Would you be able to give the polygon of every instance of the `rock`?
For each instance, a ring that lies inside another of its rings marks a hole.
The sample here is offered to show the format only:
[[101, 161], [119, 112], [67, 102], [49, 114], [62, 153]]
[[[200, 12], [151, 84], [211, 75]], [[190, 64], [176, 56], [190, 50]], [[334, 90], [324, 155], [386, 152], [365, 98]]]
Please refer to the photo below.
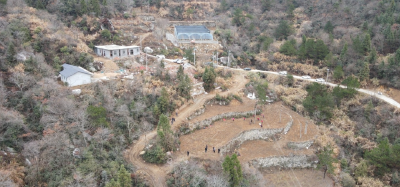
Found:
[[172, 155], [171, 152], [166, 152], [167, 157], [168, 156], [171, 156]]
[[96, 69], [92, 66], [91, 65], [88, 69], [90, 70], [88, 71], [95, 72], [96, 72]]
[[16, 152], [13, 148], [9, 147], [8, 148], [7, 146], [6, 151], [12, 153], [16, 153]]
[[138, 154], [141, 155], [143, 155], [147, 152], [143, 151], [142, 151]]
[[150, 53], [148, 54], [153, 53], [153, 50], [149, 47], [145, 47], [143, 51], [146, 53]]
[[73, 91], [72, 89], [72, 94], [75, 95], [79, 96], [81, 93], [81, 89], [74, 89]]
[[25, 160], [25, 164], [29, 166], [31, 166], [31, 161], [30, 163], [29, 159], [26, 158]]

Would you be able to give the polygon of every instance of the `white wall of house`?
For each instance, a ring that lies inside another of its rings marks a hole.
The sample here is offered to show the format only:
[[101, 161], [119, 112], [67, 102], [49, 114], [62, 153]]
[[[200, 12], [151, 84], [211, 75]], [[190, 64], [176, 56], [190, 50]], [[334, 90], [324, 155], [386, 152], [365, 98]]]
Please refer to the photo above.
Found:
[[61, 76], [61, 80], [68, 83], [68, 86], [75, 86], [80, 85], [87, 84], [91, 83], [91, 75], [79, 72], [78, 72], [73, 75], [69, 77], [65, 78], [66, 77]]
[[95, 53], [99, 56], [101, 56], [112, 59], [117, 58], [115, 57], [121, 58], [138, 55], [140, 55], [140, 51], [139, 47], [132, 47], [134, 48], [118, 49], [112, 50], [108, 50], [97, 48], [96, 47]]

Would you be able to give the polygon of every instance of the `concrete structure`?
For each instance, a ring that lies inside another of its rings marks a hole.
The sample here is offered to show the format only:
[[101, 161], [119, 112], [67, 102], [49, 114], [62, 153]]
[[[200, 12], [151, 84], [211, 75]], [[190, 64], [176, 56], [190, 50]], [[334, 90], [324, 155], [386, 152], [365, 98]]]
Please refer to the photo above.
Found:
[[64, 64], [62, 65], [63, 69], [60, 73], [61, 81], [68, 84], [68, 86], [75, 86], [80, 85], [87, 84], [91, 83], [91, 78], [93, 74], [86, 70], [81, 67], [71, 65], [67, 64]]
[[208, 41], [213, 42], [213, 36], [210, 31], [209, 29], [208, 29], [203, 25], [183, 26], [181, 25], [179, 26], [175, 26], [174, 32], [176, 40], [179, 42], [177, 43], [186, 43], [192, 41], [199, 42], [199, 41], [203, 43]]
[[112, 59], [116, 58], [121, 58], [133, 56], [141, 54], [140, 53], [140, 47], [138, 46], [126, 46], [110, 45], [106, 45], [104, 46], [95, 46], [95, 48], [94, 50], [97, 55]]

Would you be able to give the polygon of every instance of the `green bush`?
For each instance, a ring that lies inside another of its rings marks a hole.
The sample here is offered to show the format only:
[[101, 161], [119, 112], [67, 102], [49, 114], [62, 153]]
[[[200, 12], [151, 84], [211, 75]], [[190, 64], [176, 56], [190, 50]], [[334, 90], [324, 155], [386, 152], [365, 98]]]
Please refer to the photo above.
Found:
[[342, 173], [341, 176], [341, 182], [343, 186], [344, 187], [354, 187], [355, 185], [355, 180], [349, 175], [351, 174], [346, 173]]
[[96, 126], [103, 126], [108, 127], [108, 123], [106, 119], [106, 117], [107, 113], [105, 108], [101, 106], [98, 107], [90, 105], [87, 109], [87, 110], [89, 117], [90, 121]]
[[105, 29], [101, 31], [101, 36], [106, 39], [111, 39], [111, 32], [109, 30]]
[[155, 163], [160, 164], [165, 163], [167, 159], [166, 155], [164, 151], [161, 147], [161, 146], [156, 145], [158, 146], [153, 146], [152, 148], [147, 150], [143, 156], [142, 156], [145, 161], [151, 163]]

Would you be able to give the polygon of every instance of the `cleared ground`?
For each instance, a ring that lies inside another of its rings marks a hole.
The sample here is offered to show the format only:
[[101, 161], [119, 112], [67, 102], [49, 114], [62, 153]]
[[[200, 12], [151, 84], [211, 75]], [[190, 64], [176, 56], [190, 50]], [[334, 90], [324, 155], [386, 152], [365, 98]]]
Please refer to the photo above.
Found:
[[307, 169], [303, 169], [283, 170], [279, 171], [278, 169], [274, 169], [270, 170], [266, 170], [262, 172], [264, 174], [264, 178], [267, 182], [268, 187], [334, 187], [334, 181], [327, 176], [323, 179], [323, 172], [318, 170]]
[[[304, 150], [293, 150], [285, 148], [288, 141], [304, 141], [311, 140], [317, 133], [317, 127], [313, 124], [309, 122], [307, 129], [307, 134], [302, 133], [302, 138], [299, 137], [300, 126], [297, 120], [298, 118], [302, 124], [306, 119], [286, 107], [282, 107], [280, 102], [265, 107], [262, 114], [256, 116], [245, 120], [242, 118], [233, 120], [231, 119], [221, 120], [216, 122], [210, 127], [196, 131], [194, 133], [186, 135], [180, 137], [181, 144], [180, 149], [181, 154], [186, 154], [186, 150], [190, 152], [190, 156], [205, 159], [217, 160], [221, 158], [221, 155], [212, 152], [212, 147], [215, 147], [216, 150], [226, 144], [242, 132], [251, 129], [260, 129], [259, 123], [263, 122], [263, 128], [284, 128], [290, 120], [288, 113], [294, 118], [294, 123], [290, 131], [277, 142], [270, 142], [259, 140], [245, 142], [239, 149], [241, 156], [238, 158], [242, 161], [248, 161], [256, 158], [272, 156], [295, 154], [313, 154], [312, 149]], [[236, 111], [247, 111], [248, 104], [238, 105], [234, 106], [207, 106], [205, 113], [192, 120], [193, 121], [203, 120], [221, 113]], [[208, 145], [208, 150], [205, 154], [205, 146]], [[250, 120], [254, 120], [252, 124], [250, 124]], [[304, 131], [304, 125], [302, 125], [303, 133]]]

